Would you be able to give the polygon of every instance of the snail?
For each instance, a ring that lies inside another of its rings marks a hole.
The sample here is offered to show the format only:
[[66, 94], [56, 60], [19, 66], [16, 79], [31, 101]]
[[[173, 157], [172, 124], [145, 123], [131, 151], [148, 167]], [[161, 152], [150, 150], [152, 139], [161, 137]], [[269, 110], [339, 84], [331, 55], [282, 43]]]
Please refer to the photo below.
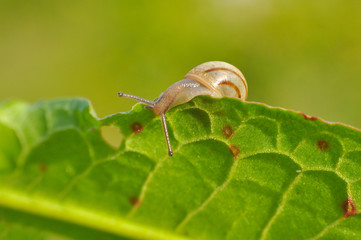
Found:
[[193, 98], [199, 95], [209, 95], [216, 98], [225, 97], [238, 98], [245, 101], [247, 97], [247, 83], [242, 73], [235, 67], [229, 63], [218, 61], [211, 61], [199, 65], [194, 68], [185, 75], [184, 79], [177, 82], [172, 85], [156, 99], [153, 101], [147, 100], [136, 96], [118, 92], [118, 97], [125, 97], [134, 99], [147, 105], [152, 109], [155, 114], [160, 116], [168, 149], [168, 155], [173, 156], [172, 148], [170, 143], [165, 114], [172, 107], [189, 101]]

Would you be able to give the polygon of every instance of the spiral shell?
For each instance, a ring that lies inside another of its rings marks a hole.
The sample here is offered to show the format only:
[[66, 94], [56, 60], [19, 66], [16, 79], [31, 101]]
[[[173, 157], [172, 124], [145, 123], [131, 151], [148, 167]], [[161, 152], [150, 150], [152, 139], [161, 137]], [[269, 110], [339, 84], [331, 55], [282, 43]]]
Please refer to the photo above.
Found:
[[248, 89], [246, 81], [241, 71], [234, 66], [228, 63], [220, 61], [212, 61], [201, 64], [194, 68], [185, 75], [185, 79], [192, 79], [207, 87], [209, 89], [214, 92], [213, 97], [221, 97], [226, 96], [228, 97], [239, 98], [244, 101], [247, 97]]

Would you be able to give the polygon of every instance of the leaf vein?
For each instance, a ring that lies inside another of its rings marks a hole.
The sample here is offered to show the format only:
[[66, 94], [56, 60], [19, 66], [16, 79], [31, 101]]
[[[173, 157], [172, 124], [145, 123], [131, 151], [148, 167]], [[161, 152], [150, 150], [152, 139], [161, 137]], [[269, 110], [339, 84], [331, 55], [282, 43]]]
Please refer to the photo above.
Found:
[[281, 212], [282, 211], [284, 206], [286, 203], [288, 194], [292, 191], [293, 187], [301, 177], [302, 175], [302, 171], [300, 174], [296, 175], [296, 176], [290, 184], [288, 188], [283, 194], [281, 199], [283, 199], [274, 213], [270, 218], [261, 234], [260, 239], [261, 240], [267, 239], [266, 238], [266, 237], [273, 223], [277, 217]]
[[199, 212], [204, 209], [204, 208], [214, 197], [217, 193], [221, 191], [228, 185], [232, 178], [239, 161], [238, 159], [238, 161], [234, 161], [227, 177], [223, 184], [214, 189], [207, 199], [197, 208], [187, 214], [183, 220], [176, 226], [175, 231], [178, 232]]

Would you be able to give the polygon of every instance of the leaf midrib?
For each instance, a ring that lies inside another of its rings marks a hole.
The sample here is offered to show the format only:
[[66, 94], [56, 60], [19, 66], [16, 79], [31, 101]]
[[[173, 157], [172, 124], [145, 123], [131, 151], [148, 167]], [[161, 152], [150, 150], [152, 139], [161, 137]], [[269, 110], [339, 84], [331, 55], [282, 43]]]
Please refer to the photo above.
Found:
[[6, 188], [2, 188], [0, 192], [0, 206], [20, 211], [67, 222], [95, 229], [114, 234], [138, 239], [138, 238], [157, 239], [184, 240], [189, 238], [187, 238], [162, 230], [139, 224], [136, 223], [124, 218], [111, 216], [96, 212], [89, 211], [88, 209], [82, 209], [77, 207], [63, 206], [58, 203], [48, 201], [45, 199], [38, 199], [29, 197]]

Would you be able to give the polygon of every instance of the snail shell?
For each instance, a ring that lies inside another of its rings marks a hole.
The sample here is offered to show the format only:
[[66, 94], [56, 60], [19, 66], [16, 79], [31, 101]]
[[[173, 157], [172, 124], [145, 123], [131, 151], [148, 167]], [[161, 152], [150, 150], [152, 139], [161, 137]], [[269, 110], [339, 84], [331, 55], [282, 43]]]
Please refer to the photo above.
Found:
[[227, 97], [239, 98], [244, 101], [247, 97], [247, 84], [245, 79], [241, 71], [234, 66], [228, 63], [219, 61], [213, 61], [204, 63], [194, 68], [186, 74], [185, 78], [193, 79], [210, 89], [214, 94], [211, 96], [218, 97], [228, 96]]
[[228, 63], [219, 61], [211, 61], [199, 65], [191, 70], [185, 75], [185, 79], [177, 82], [170, 86], [157, 100], [153, 110], [155, 114], [159, 115], [168, 111], [172, 107], [186, 102], [199, 95], [208, 95], [219, 98], [224, 97], [240, 98], [242, 101], [246, 100], [248, 90], [246, 81], [242, 73], [234, 66]]

